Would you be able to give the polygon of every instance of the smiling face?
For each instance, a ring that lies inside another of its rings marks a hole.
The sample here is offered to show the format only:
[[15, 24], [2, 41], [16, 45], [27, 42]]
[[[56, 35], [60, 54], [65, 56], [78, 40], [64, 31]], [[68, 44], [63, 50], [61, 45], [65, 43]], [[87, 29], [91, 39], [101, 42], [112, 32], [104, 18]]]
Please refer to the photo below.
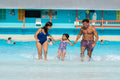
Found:
[[83, 24], [84, 28], [88, 28], [89, 27], [89, 23], [87, 22], [83, 22]]
[[49, 29], [50, 29], [53, 27], [51, 26], [46, 27]]
[[67, 38], [64, 34], [62, 37], [63, 40], [66, 40]]

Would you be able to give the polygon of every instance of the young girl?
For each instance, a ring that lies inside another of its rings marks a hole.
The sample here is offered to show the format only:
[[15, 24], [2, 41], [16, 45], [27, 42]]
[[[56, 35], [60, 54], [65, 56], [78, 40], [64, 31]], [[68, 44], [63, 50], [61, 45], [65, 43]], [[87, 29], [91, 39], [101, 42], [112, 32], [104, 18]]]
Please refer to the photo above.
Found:
[[57, 45], [55, 42], [53, 42], [51, 38], [48, 38], [48, 43], [49, 45], [53, 45], [53, 43]]
[[70, 42], [69, 37], [69, 35], [67, 34], [63, 34], [62, 37], [63, 38], [57, 39], [56, 40], [51, 37], [54, 41], [59, 41], [60, 40], [61, 41], [59, 47], [58, 52], [58, 56], [57, 56], [60, 60], [60, 57], [63, 62], [64, 60], [64, 58], [66, 53], [66, 49], [67, 43], [68, 43], [73, 46], [74, 45]]

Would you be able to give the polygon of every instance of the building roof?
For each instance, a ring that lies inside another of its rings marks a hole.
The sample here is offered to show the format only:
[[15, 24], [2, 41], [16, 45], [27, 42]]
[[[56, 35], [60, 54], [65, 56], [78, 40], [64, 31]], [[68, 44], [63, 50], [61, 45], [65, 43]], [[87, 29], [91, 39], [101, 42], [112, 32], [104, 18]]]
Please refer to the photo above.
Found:
[[120, 0], [0, 0], [0, 8], [11, 8], [20, 9], [18, 8], [23, 9], [83, 9], [94, 10], [92, 9], [97, 10], [120, 10]]

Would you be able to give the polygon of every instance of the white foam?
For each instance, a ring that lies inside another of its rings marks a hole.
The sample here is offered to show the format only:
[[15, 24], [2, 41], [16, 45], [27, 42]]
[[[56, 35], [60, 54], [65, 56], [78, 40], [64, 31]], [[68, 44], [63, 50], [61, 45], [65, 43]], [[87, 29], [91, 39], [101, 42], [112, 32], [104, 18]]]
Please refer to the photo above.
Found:
[[103, 55], [93, 56], [93, 58], [91, 58], [95, 61], [120, 61], [120, 55], [117, 55], [111, 54], [109, 55]]
[[27, 54], [21, 54], [19, 55], [25, 58], [33, 58], [33, 55]]
[[[92, 61], [120, 61], [120, 55], [117, 55], [112, 54], [108, 55], [92, 55]], [[66, 54], [65, 59], [65, 60], [69, 61], [74, 60], [72, 61], [76, 60], [74, 61], [79, 60], [77, 61], [81, 60], [79, 53], [78, 55]], [[25, 58], [34, 59], [38, 59], [38, 55], [36, 54], [31, 55], [33, 54], [21, 54], [19, 55]], [[57, 60], [57, 55], [53, 55], [53, 56], [48, 55], [48, 60]], [[87, 61], [89, 60], [87, 59], [89, 59], [87, 55], [85, 55], [84, 60]], [[42, 57], [44, 58], [44, 54]]]

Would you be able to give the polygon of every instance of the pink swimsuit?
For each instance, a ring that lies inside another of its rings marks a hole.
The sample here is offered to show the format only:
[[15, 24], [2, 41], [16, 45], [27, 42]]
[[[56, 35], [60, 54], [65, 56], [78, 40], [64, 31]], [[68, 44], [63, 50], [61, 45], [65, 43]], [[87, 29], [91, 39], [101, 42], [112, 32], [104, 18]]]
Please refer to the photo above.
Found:
[[66, 50], [67, 42], [65, 42], [61, 41], [60, 44], [59, 49], [62, 51]]

